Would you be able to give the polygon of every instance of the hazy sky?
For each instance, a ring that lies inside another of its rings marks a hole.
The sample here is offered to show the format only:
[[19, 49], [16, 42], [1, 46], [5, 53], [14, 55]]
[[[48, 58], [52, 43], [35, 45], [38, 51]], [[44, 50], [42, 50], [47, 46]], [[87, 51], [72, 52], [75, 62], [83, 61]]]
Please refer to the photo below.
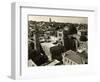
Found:
[[50, 17], [51, 19], [51, 21], [59, 22], [70, 23], [88, 23], [88, 18], [86, 17], [76, 17], [72, 16], [74, 17], [68, 16], [28, 16], [28, 20], [39, 21], [45, 21], [49, 22]]

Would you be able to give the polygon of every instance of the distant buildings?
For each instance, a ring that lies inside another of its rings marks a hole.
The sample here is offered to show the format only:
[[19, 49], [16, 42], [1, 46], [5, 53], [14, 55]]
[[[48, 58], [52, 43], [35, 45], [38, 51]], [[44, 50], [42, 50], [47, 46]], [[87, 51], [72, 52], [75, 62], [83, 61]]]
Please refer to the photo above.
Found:
[[77, 29], [77, 34], [81, 36], [82, 35], [87, 35], [88, 28], [87, 24], [80, 24]]

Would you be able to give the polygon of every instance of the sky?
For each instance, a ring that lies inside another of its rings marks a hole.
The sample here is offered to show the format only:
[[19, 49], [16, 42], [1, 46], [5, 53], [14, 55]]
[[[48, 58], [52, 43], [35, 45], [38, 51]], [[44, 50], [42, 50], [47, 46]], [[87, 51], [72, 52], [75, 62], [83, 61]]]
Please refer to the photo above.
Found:
[[37, 21], [44, 21], [49, 22], [50, 17], [51, 19], [51, 21], [59, 22], [68, 23], [86, 23], [87, 25], [88, 21], [88, 18], [86, 17], [78, 17], [72, 16], [74, 17], [70, 16], [34, 16], [30, 15], [32, 16], [28, 16], [28, 20]]

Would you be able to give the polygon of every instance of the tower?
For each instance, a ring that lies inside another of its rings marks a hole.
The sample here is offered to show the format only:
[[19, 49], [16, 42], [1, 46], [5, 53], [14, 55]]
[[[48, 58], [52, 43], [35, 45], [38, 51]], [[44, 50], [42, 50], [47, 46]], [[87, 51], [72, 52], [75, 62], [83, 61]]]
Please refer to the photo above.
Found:
[[63, 37], [64, 37], [63, 32], [62, 30], [58, 30], [57, 33], [58, 40], [60, 41], [63, 46], [64, 46], [64, 42]]
[[50, 17], [49, 20], [50, 24], [52, 22]]

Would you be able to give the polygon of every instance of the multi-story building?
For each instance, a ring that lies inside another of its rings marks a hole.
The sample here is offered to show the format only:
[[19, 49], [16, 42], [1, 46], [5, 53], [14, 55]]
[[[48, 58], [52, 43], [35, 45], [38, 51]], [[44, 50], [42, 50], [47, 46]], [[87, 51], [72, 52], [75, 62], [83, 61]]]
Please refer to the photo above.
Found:
[[77, 53], [71, 50], [68, 51], [63, 54], [63, 63], [66, 65], [73, 65], [80, 64], [84, 64], [84, 60], [82, 59], [83, 58], [78, 55], [77, 54]]

